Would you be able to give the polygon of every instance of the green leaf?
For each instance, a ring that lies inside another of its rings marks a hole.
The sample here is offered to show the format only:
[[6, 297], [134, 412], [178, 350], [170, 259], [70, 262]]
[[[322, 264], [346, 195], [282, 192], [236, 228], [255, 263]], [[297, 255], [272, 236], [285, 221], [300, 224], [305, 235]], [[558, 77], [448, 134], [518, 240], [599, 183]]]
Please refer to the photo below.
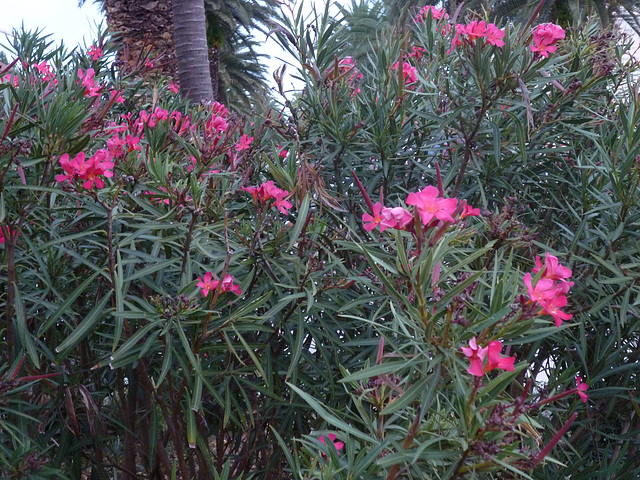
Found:
[[61, 343], [56, 347], [55, 351], [60, 354], [57, 358], [57, 362], [61, 361], [69, 353], [68, 351], [80, 342], [85, 339], [88, 334], [94, 329], [104, 315], [110, 312], [105, 310], [105, 307], [110, 299], [111, 297], [112, 290], [111, 290], [105, 294], [73, 332]]
[[315, 412], [328, 423], [350, 435], [363, 440], [368, 443], [375, 442], [372, 438], [333, 415], [323, 406], [311, 396], [297, 387], [288, 382], [286, 382], [292, 390], [300, 396], [304, 401], [308, 403]]

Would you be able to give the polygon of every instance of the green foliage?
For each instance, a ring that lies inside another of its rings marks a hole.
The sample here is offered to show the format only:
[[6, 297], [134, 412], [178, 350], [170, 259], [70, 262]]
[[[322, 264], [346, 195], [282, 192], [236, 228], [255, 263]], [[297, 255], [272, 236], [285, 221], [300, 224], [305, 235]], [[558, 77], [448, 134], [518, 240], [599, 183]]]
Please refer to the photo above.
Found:
[[[343, 58], [365, 22], [330, 16], [329, 10], [306, 19], [300, 9], [273, 32], [298, 59], [305, 89], [277, 112], [269, 111], [246, 120], [229, 114], [224, 106], [195, 107], [169, 91], [166, 80], [152, 85], [114, 71], [107, 62], [53, 48], [38, 34], [21, 33], [12, 40], [15, 62], [0, 73], [0, 230], [2, 234], [0, 276], [0, 471], [3, 478], [437, 479], [444, 478], [634, 478], [638, 472], [638, 328], [637, 241], [640, 138], [640, 96], [624, 46], [589, 25], [571, 30], [548, 59], [532, 53], [530, 32], [514, 26], [506, 30], [503, 47], [469, 41], [451, 49], [453, 33], [429, 15], [404, 30], [381, 25], [349, 61]], [[558, 328], [526, 291], [522, 276], [547, 252], [572, 269], [567, 320]], [[410, 196], [430, 186], [455, 207], [452, 219], [424, 217]], [[473, 339], [482, 347], [501, 341], [502, 367], [481, 363], [476, 376], [462, 350]], [[410, 209], [404, 228], [371, 229], [378, 194], [382, 205]], [[580, 403], [578, 374], [588, 386], [588, 403]], [[482, 211], [463, 218], [464, 202]], [[382, 19], [374, 7], [366, 15]], [[105, 53], [114, 50], [104, 37]]]

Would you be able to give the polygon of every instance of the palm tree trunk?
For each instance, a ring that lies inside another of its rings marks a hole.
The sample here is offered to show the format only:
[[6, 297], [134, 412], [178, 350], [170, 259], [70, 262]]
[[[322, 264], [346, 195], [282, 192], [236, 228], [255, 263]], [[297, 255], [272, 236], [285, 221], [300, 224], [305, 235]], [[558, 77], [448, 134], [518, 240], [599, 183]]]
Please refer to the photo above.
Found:
[[224, 103], [222, 96], [220, 80], [219, 76], [220, 72], [220, 46], [211, 46], [209, 49], [209, 56], [210, 70], [211, 80], [213, 95], [213, 99], [218, 102]]
[[176, 58], [177, 58], [178, 74], [181, 89], [190, 100], [201, 103], [209, 103], [213, 101], [213, 93], [211, 79], [207, 44], [204, 0], [173, 0], [172, 4]]
[[175, 55], [173, 35], [173, 24], [171, 0], [136, 1], [126, 0], [102, 0], [103, 8], [110, 28], [122, 42], [122, 47], [118, 53], [118, 60], [125, 69], [130, 71], [144, 65], [145, 60], [150, 54], [156, 68], [160, 69], [162, 73], [172, 77], [175, 76]]

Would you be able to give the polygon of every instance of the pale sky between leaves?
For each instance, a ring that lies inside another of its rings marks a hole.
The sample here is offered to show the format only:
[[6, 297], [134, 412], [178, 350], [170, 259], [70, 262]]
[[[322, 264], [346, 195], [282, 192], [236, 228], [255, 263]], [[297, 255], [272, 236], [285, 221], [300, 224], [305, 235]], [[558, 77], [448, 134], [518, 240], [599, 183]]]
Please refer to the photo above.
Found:
[[[0, 45], [6, 44], [6, 34], [19, 27], [23, 23], [27, 30], [41, 29], [46, 34], [52, 34], [51, 39], [58, 45], [62, 40], [67, 48], [72, 48], [78, 45], [83, 46], [85, 42], [88, 46], [96, 36], [97, 26], [102, 22], [104, 27], [106, 22], [99, 6], [88, 0], [79, 8], [77, 0], [0, 0]], [[257, 32], [256, 37], [258, 41], [265, 42], [260, 51], [276, 57], [285, 56], [276, 42], [272, 40], [266, 41], [265, 35]], [[272, 72], [281, 66], [283, 62], [275, 58], [265, 59], [268, 69], [267, 77], [273, 85]], [[288, 72], [293, 74], [293, 69], [289, 67]]]

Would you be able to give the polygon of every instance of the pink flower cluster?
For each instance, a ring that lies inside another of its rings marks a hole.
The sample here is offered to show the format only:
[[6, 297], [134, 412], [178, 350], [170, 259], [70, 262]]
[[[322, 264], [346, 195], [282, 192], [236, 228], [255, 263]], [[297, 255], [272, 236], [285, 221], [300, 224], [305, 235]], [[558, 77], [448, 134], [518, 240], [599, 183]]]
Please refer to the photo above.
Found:
[[94, 155], [87, 160], [84, 152], [80, 152], [72, 161], [67, 153], [61, 156], [59, 161], [65, 173], [65, 174], [56, 175], [56, 182], [61, 183], [67, 181], [85, 180], [81, 185], [86, 189], [93, 189], [94, 185], [99, 189], [104, 188], [104, 181], [100, 176], [109, 178], [113, 176], [112, 170], [115, 164], [111, 161], [112, 155], [106, 150], [102, 149], [97, 151]]
[[12, 84], [14, 88], [17, 88], [19, 85], [18, 75], [7, 74], [1, 77], [0, 78], [0, 83], [10, 83]]
[[358, 86], [359, 82], [363, 79], [363, 75], [356, 67], [356, 60], [349, 56], [346, 56], [339, 60], [336, 65], [329, 68], [325, 71], [325, 78], [329, 81], [337, 81], [346, 78], [346, 83], [353, 88], [353, 95], [360, 93], [360, 89]]
[[226, 119], [229, 111], [221, 104], [215, 101], [210, 107], [211, 111], [211, 115], [205, 123], [205, 132], [208, 137], [214, 137], [214, 147], [220, 140], [219, 134], [225, 132], [229, 128]]
[[[402, 68], [404, 80], [407, 85], [417, 82], [418, 78], [417, 77], [417, 69], [407, 62], [403, 62]], [[396, 62], [393, 67], [393, 70], [397, 70], [399, 67], [399, 62]]]
[[452, 44], [448, 54], [457, 46], [463, 45], [465, 41], [469, 44], [475, 44], [476, 40], [484, 38], [484, 45], [489, 44], [499, 47], [505, 46], [505, 42], [501, 39], [504, 37], [505, 33], [504, 29], [499, 29], [494, 23], [487, 24], [483, 21], [471, 21], [468, 25], [458, 24], [456, 26], [456, 31], [452, 40]]
[[532, 32], [533, 34], [533, 42], [530, 46], [532, 52], [538, 53], [543, 57], [548, 58], [548, 54], [556, 51], [557, 47], [556, 43], [557, 41], [565, 38], [565, 31], [559, 26], [552, 23], [546, 23], [538, 25]]
[[[207, 272], [203, 278], [199, 277], [197, 285], [201, 290], [202, 295], [206, 297], [210, 291], [215, 291], [220, 286], [220, 280], [213, 276], [211, 272]], [[239, 285], [233, 283], [234, 278], [230, 275], [225, 275], [225, 276], [221, 283], [220, 290], [222, 292], [229, 292], [234, 293], [239, 296], [242, 292]]]
[[43, 82], [51, 82], [55, 85], [57, 85], [58, 81], [55, 75], [51, 70], [50, 65], [45, 61], [38, 64], [34, 64], [33, 66], [42, 76], [40, 80]]
[[100, 94], [101, 86], [95, 84], [95, 72], [93, 68], [89, 68], [85, 73], [83, 69], [78, 69], [78, 74], [79, 84], [80, 80], [85, 89], [84, 96], [88, 97], [99, 96]]
[[141, 151], [141, 146], [139, 145], [140, 137], [129, 134], [128, 135], [120, 137], [117, 132], [107, 139], [107, 148], [111, 155], [115, 158], [125, 157], [129, 153], [135, 150]]
[[532, 277], [531, 273], [527, 273], [524, 277], [524, 282], [527, 288], [531, 303], [538, 303], [542, 308], [539, 314], [544, 314], [552, 316], [557, 327], [561, 326], [563, 320], [568, 320], [572, 318], [572, 315], [560, 310], [568, 304], [566, 295], [574, 283], [566, 280], [573, 274], [570, 269], [559, 264], [557, 257], [552, 255], [547, 252], [545, 258], [544, 266], [540, 258], [536, 256], [536, 267], [531, 271], [536, 274], [542, 271], [542, 276], [535, 286], [532, 285]]
[[[455, 198], [448, 199], [440, 197], [438, 189], [432, 186], [427, 186], [422, 190], [408, 195], [406, 204], [415, 206], [422, 222], [425, 227], [431, 227], [440, 221], [453, 223], [468, 216], [477, 216], [481, 213], [478, 208], [473, 208], [466, 204], [466, 201], [460, 202]], [[365, 213], [362, 217], [365, 230], [371, 231], [380, 225], [381, 233], [388, 228], [403, 230], [413, 222], [414, 216], [411, 212], [401, 207], [389, 208], [384, 206], [380, 203], [375, 203], [371, 214]]]
[[428, 5], [421, 9], [417, 15], [415, 20], [419, 23], [423, 23], [426, 19], [429, 12], [431, 12], [432, 18], [436, 20], [440, 20], [444, 17], [445, 19], [449, 19], [449, 16], [444, 9], [438, 8], [434, 6]]
[[470, 365], [467, 371], [474, 376], [481, 377], [486, 373], [495, 369], [502, 369], [508, 371], [514, 371], [515, 356], [511, 357], [506, 357], [501, 355], [502, 345], [501, 341], [491, 341], [487, 347], [479, 347], [476, 342], [476, 338], [474, 336], [469, 342], [469, 347], [461, 347], [462, 352], [469, 358]]
[[240, 137], [239, 141], [235, 146], [236, 151], [239, 152], [243, 150], [249, 150], [251, 142], [254, 140], [254, 137], [249, 137], [245, 134], [244, 134]]
[[[339, 441], [335, 441], [337, 440], [337, 435], [332, 433], [330, 433], [326, 436], [328, 437], [328, 441], [332, 443], [335, 448], [338, 452], [343, 449], [344, 445], [344, 443]], [[323, 444], [327, 445], [327, 441], [326, 441], [324, 436], [320, 436], [318, 440]]]
[[339, 59], [337, 66], [337, 76], [336, 73], [336, 67], [331, 67], [325, 71], [325, 76], [328, 80], [332, 80], [340, 78], [349, 74], [348, 81], [350, 83], [362, 80], [363, 75], [356, 67], [356, 60], [349, 56]]
[[576, 388], [577, 392], [576, 392], [580, 397], [584, 404], [585, 403], [586, 403], [588, 399], [588, 395], [585, 393], [588, 388], [587, 384], [582, 382], [582, 378], [579, 376], [576, 377], [576, 382], [577, 386]]
[[286, 214], [288, 209], [292, 208], [292, 204], [285, 199], [290, 195], [290, 193], [275, 186], [273, 181], [269, 181], [262, 184], [258, 187], [253, 186], [247, 187], [242, 187], [243, 190], [252, 194], [254, 202], [264, 204], [270, 199], [274, 199], [274, 204], [281, 213]]
[[89, 49], [87, 53], [90, 58], [95, 61], [98, 61], [103, 55], [103, 49], [94, 45], [92, 45], [90, 49]]
[[139, 119], [142, 123], [150, 128], [154, 128], [159, 121], [165, 121], [169, 120], [169, 111], [160, 107], [157, 107], [150, 113], [145, 110], [139, 112]]

